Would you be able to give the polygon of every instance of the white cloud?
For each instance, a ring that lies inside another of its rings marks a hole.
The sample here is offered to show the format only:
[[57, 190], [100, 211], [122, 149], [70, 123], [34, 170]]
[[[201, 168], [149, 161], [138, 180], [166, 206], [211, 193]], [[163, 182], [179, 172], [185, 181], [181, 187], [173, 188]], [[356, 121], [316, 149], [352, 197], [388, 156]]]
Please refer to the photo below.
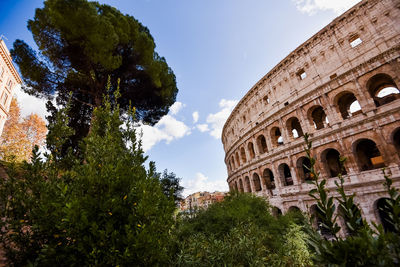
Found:
[[192, 113], [193, 121], [193, 123], [196, 123], [198, 121], [199, 117], [199, 113], [200, 112], [196, 111]]
[[175, 118], [169, 115], [166, 115], [161, 118], [159, 122], [154, 125], [153, 127], [148, 125], [141, 125], [139, 129], [143, 131], [142, 142], [144, 151], [147, 151], [153, 146], [160, 141], [165, 140], [167, 144], [174, 140], [179, 139], [185, 136], [190, 134], [190, 128], [181, 121], [176, 120]]
[[171, 106], [169, 110], [171, 111], [169, 112], [173, 115], [176, 115], [182, 108], [186, 106], [186, 105], [182, 103], [177, 101], [178, 102], [176, 102]]
[[49, 114], [46, 109], [45, 105], [47, 101], [47, 100], [42, 99], [29, 95], [22, 91], [21, 87], [17, 86], [14, 92], [14, 96], [16, 97], [18, 102], [21, 109], [21, 117], [24, 117], [29, 115], [33, 113], [35, 113], [42, 117], [45, 120], [45, 116], [49, 115]]
[[184, 180], [183, 185], [185, 188], [183, 194], [185, 197], [193, 193], [201, 191], [206, 191], [210, 192], [219, 191], [228, 191], [228, 185], [226, 181], [224, 180], [220, 180], [210, 181], [209, 178], [200, 172], [197, 172], [195, 178], [190, 180], [185, 181]]
[[197, 128], [200, 132], [204, 132], [209, 131], [208, 125], [206, 124], [200, 124], [196, 125]]
[[213, 114], [209, 114], [206, 121], [209, 123], [211, 128], [210, 135], [216, 138], [221, 138], [222, 130], [223, 126], [231, 112], [237, 103], [237, 101], [235, 100], [228, 100], [222, 99], [219, 103], [219, 107], [222, 109], [218, 112]]
[[295, 4], [298, 10], [299, 10], [303, 13], [308, 13], [306, 14], [312, 15], [319, 11], [331, 10], [332, 11], [338, 15], [342, 13], [360, 1], [361, 0], [292, 0]]

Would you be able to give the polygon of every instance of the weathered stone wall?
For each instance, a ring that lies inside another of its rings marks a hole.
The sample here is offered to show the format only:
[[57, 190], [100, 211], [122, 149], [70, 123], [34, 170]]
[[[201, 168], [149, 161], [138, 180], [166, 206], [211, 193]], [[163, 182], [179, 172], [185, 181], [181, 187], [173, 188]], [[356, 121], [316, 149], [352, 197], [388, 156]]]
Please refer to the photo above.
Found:
[[308, 177], [307, 171], [303, 168], [305, 152], [302, 134], [306, 132], [310, 134], [313, 142], [313, 152], [318, 162], [317, 167], [323, 178], [328, 178], [328, 188], [334, 191], [334, 180], [337, 175], [339, 154], [348, 158], [346, 162], [345, 188], [349, 193], [356, 192], [356, 200], [360, 207], [363, 215], [369, 221], [378, 221], [376, 201], [386, 195], [382, 184], [384, 180], [380, 168], [385, 166], [391, 174], [396, 186], [400, 188], [400, 96], [399, 92], [400, 78], [400, 0], [369, 0], [361, 2], [336, 19], [292, 52], [257, 83], [240, 101], [228, 119], [223, 129], [222, 138], [226, 155], [225, 160], [228, 171], [228, 182], [231, 189], [250, 192], [267, 197], [272, 205], [285, 212], [291, 207], [296, 207], [304, 211], [309, 211], [314, 202], [307, 194], [312, 186], [304, 182]]

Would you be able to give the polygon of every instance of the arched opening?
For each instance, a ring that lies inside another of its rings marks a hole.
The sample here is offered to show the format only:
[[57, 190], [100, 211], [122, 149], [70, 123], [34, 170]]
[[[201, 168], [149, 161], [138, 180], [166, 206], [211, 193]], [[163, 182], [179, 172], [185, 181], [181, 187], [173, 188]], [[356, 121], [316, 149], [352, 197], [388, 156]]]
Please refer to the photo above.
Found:
[[256, 156], [255, 155], [254, 147], [252, 142], [249, 142], [248, 144], [248, 148], [250, 156], [250, 159], [252, 159]]
[[370, 79], [367, 83], [367, 88], [377, 107], [391, 102], [395, 100], [400, 99], [400, 92], [397, 86], [394, 81], [389, 75], [385, 74], [377, 74]]
[[260, 191], [262, 190], [260, 178], [257, 173], [254, 173], [253, 176], [253, 183], [256, 191]]
[[347, 92], [340, 96], [340, 97], [337, 102], [339, 109], [340, 112], [343, 119], [346, 119], [358, 114], [361, 113], [361, 108], [359, 103], [357, 99], [353, 93]]
[[238, 193], [239, 190], [237, 181], [235, 181], [234, 186], [235, 191], [237, 191]]
[[271, 135], [272, 143], [276, 146], [278, 146], [283, 145], [284, 141], [280, 130], [278, 127], [273, 127], [271, 130]]
[[317, 106], [313, 108], [311, 114], [311, 120], [316, 130], [322, 129], [329, 125], [329, 123], [328, 119], [324, 110], [321, 106]]
[[394, 145], [396, 149], [398, 154], [400, 155], [400, 128], [396, 129], [393, 135], [393, 140], [392, 140]]
[[344, 167], [344, 165], [342, 169], [341, 167], [340, 158], [340, 154], [337, 150], [333, 149], [327, 149], [321, 154], [322, 162], [323, 162], [325, 166], [324, 166], [327, 173], [328, 177], [337, 177], [340, 172], [341, 174], [346, 176], [347, 172]]
[[311, 164], [310, 160], [306, 157], [300, 157], [297, 161], [296, 166], [298, 170], [299, 175], [302, 182], [310, 181], [312, 180], [311, 176], [310, 167], [311, 169]]
[[242, 163], [246, 163], [247, 159], [246, 158], [245, 149], [242, 147], [240, 150]]
[[261, 135], [257, 137], [258, 151], [259, 149], [260, 153], [264, 153], [268, 152], [268, 150], [266, 140], [264, 136], [265, 135]]
[[273, 206], [271, 209], [271, 212], [273, 216], [277, 217], [282, 215], [282, 213], [281, 209], [280, 209], [277, 207]]
[[232, 165], [232, 161], [228, 161], [228, 166], [230, 171], [231, 170], [232, 171], [233, 170]]
[[381, 198], [377, 200], [375, 205], [377, 214], [378, 214], [380, 221], [383, 227], [386, 232], [395, 232], [395, 229], [393, 223], [393, 219], [391, 218], [394, 214], [392, 205], [390, 205], [391, 199], [387, 198]]
[[234, 156], [232, 156], [231, 159], [232, 170], [236, 168], [235, 163]]
[[385, 165], [383, 158], [377, 146], [374, 141], [367, 139], [363, 139], [359, 141], [358, 141], [355, 149], [357, 161], [360, 169], [362, 171], [370, 170], [384, 167]]
[[290, 169], [288, 165], [284, 163], [280, 164], [282, 165], [279, 165], [279, 170], [281, 179], [284, 185], [284, 186], [288, 186], [293, 185], [293, 181]]
[[271, 190], [276, 188], [275, 182], [274, 180], [274, 176], [271, 170], [267, 168], [268, 169], [264, 169], [263, 174], [263, 178], [266, 185], [267, 189], [271, 189]]
[[239, 179], [239, 191], [243, 193], [244, 192], [244, 188], [242, 179]]
[[248, 176], [246, 176], [245, 179], [245, 192], [252, 192], [251, 187], [250, 180]]
[[291, 206], [290, 208], [289, 206], [288, 212], [294, 212], [292, 213], [296, 212], [301, 213], [300, 207], [299, 209], [297, 206]]
[[303, 136], [303, 132], [299, 121], [296, 117], [291, 117], [287, 122], [287, 127], [289, 131], [293, 138], [297, 138]]
[[239, 154], [240, 153], [236, 152], [235, 157], [236, 157], [237, 167], [241, 166], [240, 165]]

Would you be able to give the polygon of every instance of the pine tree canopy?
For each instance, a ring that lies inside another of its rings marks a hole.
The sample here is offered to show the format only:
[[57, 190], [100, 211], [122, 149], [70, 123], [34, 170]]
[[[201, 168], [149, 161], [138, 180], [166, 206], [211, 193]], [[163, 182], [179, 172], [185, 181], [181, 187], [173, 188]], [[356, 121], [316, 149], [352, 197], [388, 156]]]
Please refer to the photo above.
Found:
[[[32, 95], [49, 99], [56, 96], [58, 104], [65, 104], [71, 91], [73, 99], [71, 110], [71, 122], [75, 122], [75, 130], [90, 123], [93, 108], [101, 105], [105, 95], [112, 97], [119, 78], [121, 96], [118, 101], [122, 110], [127, 110], [130, 101], [136, 109], [137, 119], [153, 125], [164, 115], [168, 113], [169, 108], [175, 101], [178, 90], [176, 84], [175, 76], [165, 59], [155, 52], [155, 42], [148, 29], [133, 17], [122, 13], [118, 10], [110, 6], [84, 0], [45, 0], [43, 8], [36, 9], [34, 18], [28, 21], [28, 26], [38, 47], [38, 53], [22, 40], [16, 40], [11, 51], [12, 57], [18, 65], [25, 82], [24, 91]], [[106, 91], [108, 76], [111, 82], [111, 90]]]

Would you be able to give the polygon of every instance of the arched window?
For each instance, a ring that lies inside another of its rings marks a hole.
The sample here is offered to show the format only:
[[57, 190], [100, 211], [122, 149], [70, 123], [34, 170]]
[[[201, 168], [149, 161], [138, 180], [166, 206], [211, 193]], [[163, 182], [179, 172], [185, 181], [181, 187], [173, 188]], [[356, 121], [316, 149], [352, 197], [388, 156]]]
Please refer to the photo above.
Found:
[[277, 207], [273, 206], [271, 209], [271, 212], [273, 216], [277, 217], [281, 215], [282, 215], [282, 213], [281, 209], [280, 209]]
[[242, 179], [239, 179], [239, 191], [243, 193], [244, 192], [244, 188]]
[[260, 178], [257, 173], [254, 173], [253, 176], [253, 183], [256, 191], [260, 191], [262, 190]]
[[245, 149], [243, 147], [240, 149], [241, 155], [241, 157], [242, 163], [246, 163], [247, 160], [246, 159]]
[[272, 143], [276, 146], [283, 145], [284, 141], [280, 130], [278, 127], [273, 127], [271, 130], [271, 135]]
[[281, 179], [284, 185], [284, 186], [288, 186], [293, 185], [293, 181], [290, 169], [288, 165], [284, 163], [282, 163], [278, 168], [279, 170]]
[[246, 192], [252, 192], [251, 187], [250, 180], [248, 176], [246, 176], [245, 179], [245, 188]]
[[370, 79], [367, 83], [367, 88], [377, 107], [388, 103], [400, 98], [400, 92], [397, 86], [394, 81], [389, 75], [385, 74], [377, 74]]
[[234, 158], [234, 156], [232, 156], [231, 159], [232, 170], [236, 168]]
[[303, 182], [312, 180], [311, 176], [310, 167], [311, 169], [311, 164], [310, 160], [306, 157], [302, 157], [298, 159], [296, 165], [299, 175], [302, 181]]
[[267, 189], [274, 189], [276, 188], [274, 178], [274, 176], [271, 170], [267, 168], [263, 172], [263, 176], [264, 182], [266, 185]]
[[353, 93], [349, 92], [344, 92], [339, 98], [337, 102], [338, 107], [340, 112], [343, 119], [346, 119], [358, 114], [361, 112], [361, 108], [359, 103], [357, 99]]
[[240, 165], [239, 154], [237, 151], [235, 155], [236, 157], [237, 167], [241, 166]]
[[303, 131], [300, 124], [299, 120], [295, 117], [291, 117], [287, 122], [287, 128], [289, 132], [292, 136], [293, 138], [297, 138], [303, 136]]
[[374, 141], [367, 139], [362, 139], [356, 143], [356, 146], [355, 151], [358, 164], [361, 171], [363, 171], [375, 169], [384, 167], [385, 165], [383, 158], [379, 150]]
[[397, 129], [396, 129], [393, 135], [393, 143], [400, 157], [400, 128]]
[[321, 153], [322, 161], [323, 162], [325, 166], [324, 166], [328, 175], [328, 177], [337, 177], [340, 172], [343, 175], [347, 174], [346, 170], [345, 169], [341, 169], [340, 158], [340, 154], [337, 150], [333, 149], [328, 149]]
[[265, 135], [261, 135], [257, 137], [257, 141], [258, 149], [260, 152], [260, 153], [264, 153], [268, 152], [266, 140], [264, 136]]
[[253, 143], [251, 142], [248, 143], [248, 148], [251, 160], [252, 159], [255, 157], [255, 153]]
[[237, 191], [238, 193], [239, 190], [237, 181], [235, 181], [234, 186], [235, 191]]
[[386, 232], [395, 232], [395, 229], [393, 223], [393, 219], [391, 218], [391, 214], [393, 217], [393, 209], [391, 205], [390, 206], [391, 199], [387, 198], [381, 198], [377, 200], [375, 204], [376, 210], [379, 216], [379, 218], [383, 227]]
[[316, 130], [322, 129], [326, 127], [329, 123], [328, 119], [324, 110], [321, 106], [316, 106], [312, 108], [311, 115], [311, 119], [314, 126]]
[[288, 212], [295, 213], [295, 212], [300, 213], [301, 213], [300, 207], [299, 209], [297, 206], [291, 206], [290, 208], [289, 206]]

